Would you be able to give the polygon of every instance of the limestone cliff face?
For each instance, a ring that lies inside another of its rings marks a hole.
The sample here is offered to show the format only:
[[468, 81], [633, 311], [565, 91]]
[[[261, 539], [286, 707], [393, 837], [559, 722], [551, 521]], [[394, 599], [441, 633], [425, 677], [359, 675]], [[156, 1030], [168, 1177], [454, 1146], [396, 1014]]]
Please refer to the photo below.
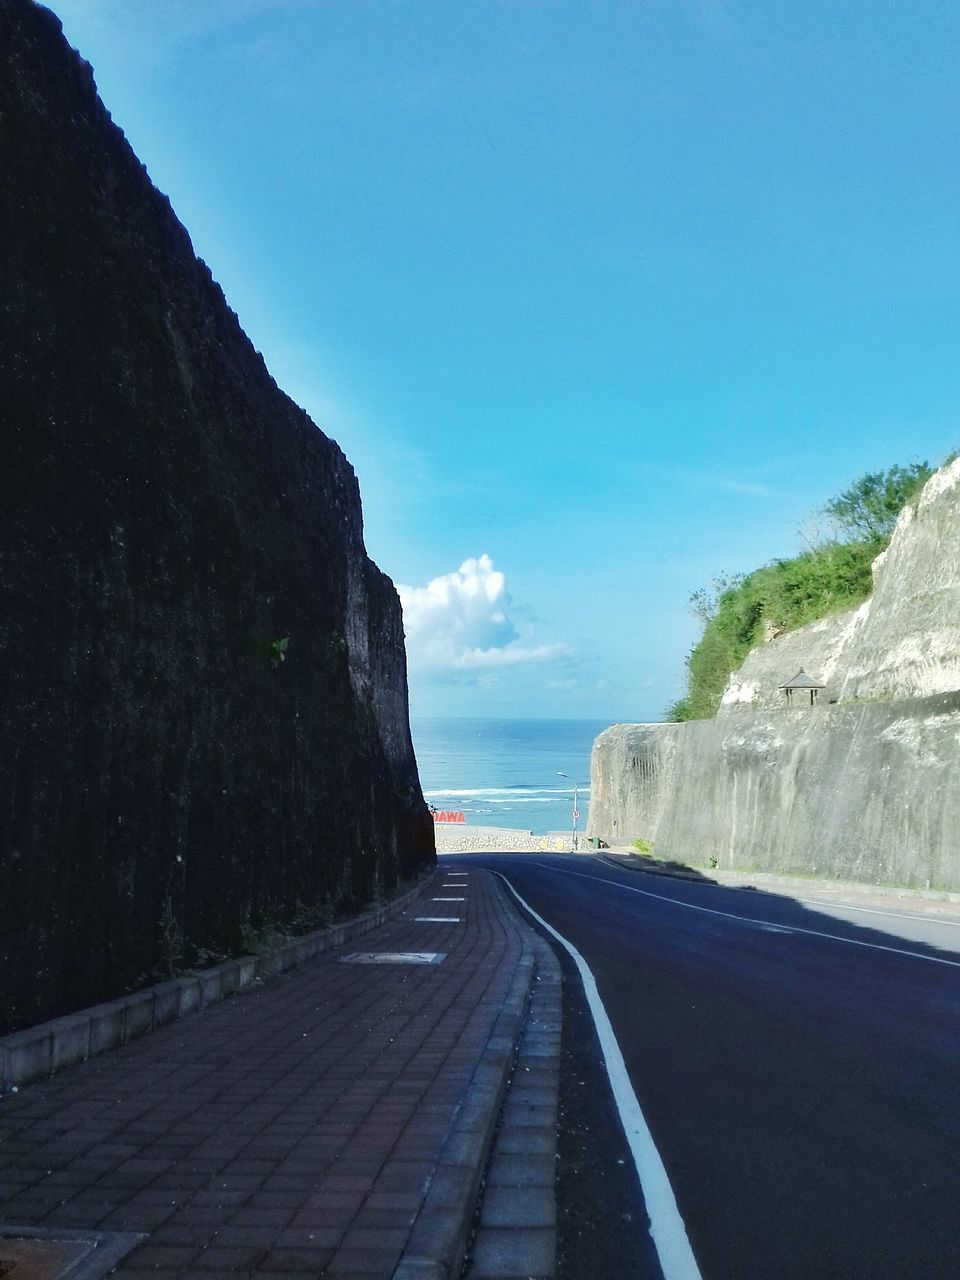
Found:
[[390, 889], [433, 856], [432, 824], [421, 795], [408, 727], [401, 613], [393, 585], [365, 556], [357, 479], [340, 450], [277, 388], [180, 225], [97, 98], [90, 70], [67, 45], [54, 16], [26, 0], [0, 0], [0, 743], [0, 1033], [132, 988], [200, 955], [237, 949], [245, 926], [308, 925]]
[[801, 667], [824, 682], [821, 701], [830, 702], [921, 697], [960, 689], [960, 462], [960, 458], [932, 475], [916, 503], [903, 509], [889, 546], [874, 562], [874, 591], [858, 609], [838, 613], [782, 635], [750, 652], [740, 669], [731, 676], [721, 702], [721, 714], [731, 710], [775, 710], [783, 700], [778, 687]]
[[[960, 888], [960, 586], [960, 459], [932, 476], [916, 505], [902, 513], [890, 546], [874, 565], [875, 590], [865, 605], [777, 638], [753, 651], [731, 679], [717, 718], [684, 724], [614, 726], [598, 738], [593, 751], [589, 834], [620, 840], [653, 839], [663, 855], [700, 862], [716, 856], [723, 866], [801, 872], [910, 885]], [[802, 666], [825, 683], [818, 707], [787, 709], [778, 687]]]
[[907, 507], [900, 516], [892, 541], [875, 568], [875, 588], [845, 652], [839, 700], [918, 697], [960, 689], [960, 458], [934, 474], [925, 486], [915, 507]]
[[854, 609], [830, 615], [798, 629], [784, 633], [750, 651], [740, 668], [731, 675], [722, 698], [718, 714], [747, 710], [777, 710], [785, 700], [779, 686], [797, 674], [800, 669], [819, 678], [825, 687], [817, 696], [824, 702], [837, 701], [843, 678], [842, 659], [851, 633], [862, 619], [861, 609]]

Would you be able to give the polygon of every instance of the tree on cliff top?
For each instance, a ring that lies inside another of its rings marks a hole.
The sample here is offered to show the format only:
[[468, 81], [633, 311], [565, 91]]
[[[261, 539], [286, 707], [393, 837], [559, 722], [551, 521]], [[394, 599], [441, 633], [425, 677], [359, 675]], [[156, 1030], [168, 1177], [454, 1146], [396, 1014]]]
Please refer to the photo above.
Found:
[[905, 505], [913, 499], [932, 474], [932, 470], [926, 462], [903, 466], [895, 465], [885, 472], [869, 473], [863, 476], [846, 490], [825, 504], [823, 512], [834, 520], [847, 539], [888, 543], [898, 516]]
[[865, 475], [826, 504], [821, 512], [831, 518], [837, 535], [791, 559], [777, 559], [747, 575], [721, 576], [708, 588], [694, 592], [690, 598], [691, 609], [705, 623], [702, 638], [687, 657], [687, 694], [665, 710], [668, 722], [707, 718], [715, 714], [729, 675], [741, 665], [750, 649], [762, 640], [766, 625], [779, 632], [799, 627], [837, 610], [853, 607], [866, 599], [872, 588], [871, 562], [889, 542], [899, 511], [915, 497], [934, 471], [925, 461]]

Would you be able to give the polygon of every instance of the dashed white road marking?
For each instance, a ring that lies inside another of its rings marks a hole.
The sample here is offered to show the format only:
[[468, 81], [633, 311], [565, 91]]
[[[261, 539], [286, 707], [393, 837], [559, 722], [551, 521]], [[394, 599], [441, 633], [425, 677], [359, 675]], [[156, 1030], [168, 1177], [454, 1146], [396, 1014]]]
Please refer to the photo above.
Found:
[[466, 901], [465, 897], [435, 897], [431, 899], [434, 902], [462, 902]]
[[503, 873], [496, 872], [527, 912], [567, 950], [577, 967], [596, 1028], [611, 1086], [624, 1130], [636, 1167], [651, 1224], [650, 1229], [665, 1280], [702, 1280], [668, 1176], [633, 1089], [619, 1045], [599, 993], [591, 970], [575, 947], [526, 903]]
[[[619, 889], [676, 905], [687, 909], [756, 925], [768, 925], [772, 922], [710, 908], [624, 884], [620, 881], [600, 876], [594, 876], [559, 868], [547, 863], [540, 862], [536, 864], [557, 874], [572, 876], [606, 884]], [[832, 941], [906, 956], [951, 967], [960, 968], [960, 961], [932, 956], [907, 949], [873, 943], [798, 926], [789, 926], [790, 932], [828, 939]]]
[[459, 923], [461, 922], [459, 917], [415, 917], [414, 922], [455, 923]]

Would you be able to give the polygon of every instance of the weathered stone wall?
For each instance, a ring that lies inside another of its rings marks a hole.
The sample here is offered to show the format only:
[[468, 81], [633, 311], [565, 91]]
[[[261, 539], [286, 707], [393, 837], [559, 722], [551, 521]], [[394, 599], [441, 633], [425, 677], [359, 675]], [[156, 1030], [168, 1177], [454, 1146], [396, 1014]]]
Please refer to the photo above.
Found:
[[[358, 484], [343, 454], [275, 385], [180, 225], [98, 100], [90, 70], [65, 43], [55, 17], [25, 0], [0, 1], [0, 659], [0, 1033], [114, 995], [164, 975], [170, 966], [241, 946], [244, 926], [317, 925], [327, 913], [351, 910], [407, 878], [433, 854], [433, 826], [422, 800], [409, 733], [401, 615], [394, 587], [364, 555]], [[289, 637], [283, 662], [274, 643]]]
[[622, 842], [638, 838], [655, 840], [657, 855], [703, 864], [715, 856], [721, 867], [799, 873], [921, 887], [960, 888], [960, 789], [956, 784], [960, 752], [960, 692], [894, 703], [875, 703], [728, 716], [679, 725], [616, 725], [597, 738], [593, 751], [588, 834]]

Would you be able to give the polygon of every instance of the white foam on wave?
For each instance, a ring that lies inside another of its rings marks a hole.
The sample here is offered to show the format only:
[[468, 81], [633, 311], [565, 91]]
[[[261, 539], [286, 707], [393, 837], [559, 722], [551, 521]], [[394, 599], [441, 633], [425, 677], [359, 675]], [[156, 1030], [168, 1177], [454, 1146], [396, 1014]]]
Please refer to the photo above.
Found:
[[558, 801], [548, 796], [532, 796], [514, 797], [498, 799], [489, 796], [484, 798], [485, 802], [492, 805], [527, 804], [554, 804]]
[[[524, 802], [524, 797], [542, 798], [546, 802], [552, 802], [552, 798], [558, 796], [572, 796], [573, 788], [519, 788], [440, 789], [422, 792], [425, 798], [456, 797], [464, 798], [481, 797], [492, 801], [492, 797], [503, 797], [503, 802]], [[589, 794], [590, 786], [582, 786], [577, 789], [581, 795]]]

